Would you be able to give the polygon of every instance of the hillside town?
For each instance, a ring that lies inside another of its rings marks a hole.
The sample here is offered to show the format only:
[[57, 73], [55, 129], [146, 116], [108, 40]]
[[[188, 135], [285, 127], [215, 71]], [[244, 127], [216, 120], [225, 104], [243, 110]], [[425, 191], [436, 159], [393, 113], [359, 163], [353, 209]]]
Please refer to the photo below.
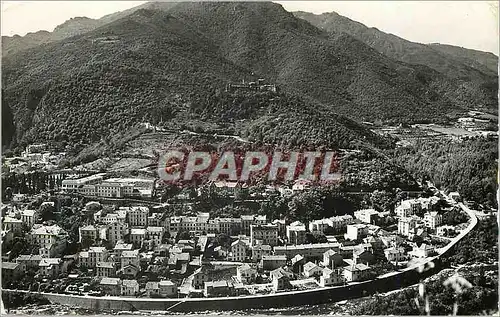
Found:
[[[155, 187], [155, 181], [139, 178], [107, 178], [105, 173], [81, 177], [70, 177], [63, 180], [59, 192], [52, 194], [73, 197], [87, 197], [84, 208], [78, 211], [86, 221], [78, 227], [78, 241], [71, 241], [69, 233], [52, 220], [44, 220], [47, 214], [58, 212], [60, 203], [43, 196], [40, 206], [30, 210], [30, 201], [40, 199], [40, 195], [25, 195], [2, 206], [2, 284], [4, 288], [18, 288], [33, 291], [84, 295], [164, 298], [195, 297], [218, 297], [273, 293], [344, 285], [372, 279], [408, 267], [435, 255], [466, 227], [469, 220], [458, 204], [461, 195], [455, 192], [445, 195], [434, 188], [435, 195], [401, 200], [393, 212], [368, 209], [303, 223], [295, 219], [272, 219], [260, 214], [246, 214], [235, 217], [219, 217], [206, 212], [196, 212], [195, 203], [207, 192], [200, 190], [190, 199], [188, 214], [171, 213], [178, 207], [167, 203], [139, 203], [139, 199], [150, 196]], [[248, 188], [232, 182], [215, 182], [208, 185], [209, 191], [234, 198], [249, 197]], [[267, 195], [284, 196], [309, 189], [307, 182], [298, 181], [292, 186], [266, 187]], [[14, 257], [20, 241], [26, 241], [32, 248]], [[453, 212], [460, 223], [448, 223], [442, 216]], [[128, 201], [128, 206], [118, 206], [116, 200]], [[30, 283], [23, 282], [27, 278], [32, 278]]]

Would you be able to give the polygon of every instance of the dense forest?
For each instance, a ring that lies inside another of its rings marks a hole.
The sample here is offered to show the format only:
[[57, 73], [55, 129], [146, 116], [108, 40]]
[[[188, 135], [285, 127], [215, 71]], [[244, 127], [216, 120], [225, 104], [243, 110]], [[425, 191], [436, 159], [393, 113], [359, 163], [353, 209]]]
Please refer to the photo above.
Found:
[[498, 258], [498, 224], [495, 218], [491, 218], [479, 222], [476, 228], [467, 235], [461, 240], [458, 243], [454, 248], [455, 252], [447, 258], [447, 262], [454, 264], [477, 263], [486, 263], [490, 264]]
[[[267, 112], [256, 118], [243, 132], [266, 143], [282, 135], [290, 145], [324, 139], [329, 144], [349, 145], [355, 139], [374, 141], [374, 137], [364, 132], [345, 116], [360, 121], [379, 119], [394, 122], [416, 122], [424, 120], [440, 120], [448, 114], [467, 109], [472, 104], [496, 104], [496, 96], [467, 89], [426, 66], [407, 64], [393, 60], [347, 34], [329, 34], [294, 16], [275, 3], [222, 3], [182, 3], [137, 10], [94, 29], [82, 34], [10, 54], [4, 58], [2, 68], [2, 134], [5, 145], [12, 147], [40, 140], [87, 144], [100, 141], [103, 136], [125, 130], [138, 121], [173, 120], [181, 109], [198, 106], [193, 95], [224, 88], [228, 83], [264, 78], [288, 94], [296, 94], [308, 101], [305, 108], [302, 101], [288, 100], [289, 110], [278, 105], [277, 110], [268, 103]], [[207, 110], [217, 113], [217, 98]], [[232, 110], [247, 106], [244, 101]]]
[[443, 187], [450, 191], [458, 191], [463, 197], [494, 208], [498, 205], [495, 198], [496, 192], [497, 163], [498, 151], [498, 142], [494, 140], [488, 141], [477, 139], [460, 142], [440, 141], [420, 141], [414, 146], [397, 148], [393, 153], [394, 161], [404, 167], [419, 180], [425, 179], [429, 180], [439, 187]]

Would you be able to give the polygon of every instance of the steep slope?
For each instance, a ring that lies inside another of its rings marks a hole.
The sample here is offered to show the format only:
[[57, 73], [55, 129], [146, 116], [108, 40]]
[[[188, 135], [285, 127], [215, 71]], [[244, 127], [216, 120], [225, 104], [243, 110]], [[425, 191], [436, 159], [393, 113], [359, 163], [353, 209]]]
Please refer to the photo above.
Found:
[[80, 35], [117, 20], [125, 17], [141, 9], [165, 10], [178, 4], [175, 2], [149, 2], [129, 9], [106, 15], [99, 19], [93, 19], [85, 17], [78, 17], [72, 18], [57, 26], [52, 32], [44, 31], [33, 32], [23, 36], [16, 35], [12, 36], [2, 36], [2, 56], [18, 53], [30, 48], [64, 39], [73, 36]]
[[[167, 122], [168, 128], [196, 120], [203, 122], [208, 121], [232, 126], [237, 120], [247, 120], [249, 126], [269, 113], [268, 107], [274, 103], [277, 109], [272, 113], [294, 118], [290, 124], [291, 134], [299, 135], [309, 132], [325, 136], [322, 145], [341, 147], [351, 147], [355, 141], [364, 141], [379, 145], [384, 141], [365, 128], [346, 118], [334, 114], [331, 109], [318, 110], [308, 102], [301, 99], [291, 99], [286, 94], [234, 95], [223, 92], [225, 85], [243, 78], [253, 78], [250, 71], [220, 56], [219, 47], [194, 27], [162, 11], [141, 9], [127, 16], [90, 32], [5, 57], [2, 74], [3, 98], [2, 109], [12, 109], [16, 132], [14, 138], [21, 145], [35, 141], [45, 141], [56, 142], [71, 149], [80, 149], [91, 143], [104, 141], [111, 135], [125, 131], [139, 122]], [[305, 112], [322, 124], [317, 126], [306, 124], [302, 130], [299, 126], [308, 118], [298, 114]], [[256, 140], [251, 130], [245, 135]], [[235, 111], [244, 104], [243, 114]], [[219, 117], [212, 115], [222, 106]]]
[[[216, 49], [201, 35], [173, 17], [152, 11], [140, 10], [130, 16], [83, 35], [52, 43], [4, 58], [2, 77], [5, 104], [13, 110], [17, 130], [16, 139], [39, 137], [64, 140], [67, 133], [74, 137], [66, 141], [77, 142], [79, 137], [84, 141], [95, 140], [111, 129], [124, 129], [133, 121], [152, 114], [154, 109], [162, 109], [175, 100], [174, 93], [183, 93], [196, 86], [218, 84], [223, 87], [226, 81], [243, 77], [248, 72], [213, 53]], [[70, 133], [74, 129], [79, 133]]]
[[[498, 58], [490, 53], [474, 54], [472, 50], [461, 49], [448, 45], [428, 45], [411, 42], [394, 35], [385, 33], [375, 28], [369, 28], [363, 24], [350, 19], [333, 12], [318, 15], [307, 12], [300, 12], [294, 12], [295, 16], [307, 21], [321, 29], [330, 32], [342, 32], [350, 35], [367, 44], [381, 53], [397, 60], [413, 64], [421, 64], [432, 68], [452, 78], [471, 79], [469, 80], [480, 81], [490, 80], [489, 76], [497, 76], [497, 69]], [[470, 59], [477, 61], [475, 63], [463, 63], [463, 58], [465, 54]], [[486, 55], [488, 62], [484, 62]]]
[[[340, 123], [335, 112], [357, 120], [385, 120], [395, 122], [435, 121], [443, 119], [446, 115], [473, 108], [496, 108], [496, 87], [450, 78], [426, 66], [409, 64], [393, 60], [351, 36], [341, 32], [325, 32], [284, 10], [280, 5], [272, 3], [192, 3], [148, 3], [155, 9], [140, 9], [89, 32], [37, 47], [5, 57], [2, 75], [6, 105], [12, 110], [16, 131], [15, 140], [24, 142], [39, 138], [75, 143], [97, 141], [110, 131], [123, 129], [140, 120], [172, 119], [181, 111], [188, 112], [195, 99], [208, 100], [207, 95], [219, 93], [228, 82], [261, 77], [278, 84], [285, 93], [301, 96], [302, 106], [321, 107], [321, 117], [330, 116], [334, 125], [345, 125], [347, 121]], [[311, 115], [297, 118], [304, 121], [315, 116]], [[347, 132], [354, 124], [349, 122]]]
[[[285, 90], [302, 94], [330, 105], [337, 111], [359, 120], [383, 119], [388, 120], [433, 120], [451, 112], [472, 107], [477, 108], [496, 108], [496, 93], [489, 83], [451, 79], [438, 72], [423, 66], [398, 62], [379, 53], [365, 44], [344, 33], [338, 32], [323, 32], [301, 19], [296, 18], [276, 3], [189, 3], [185, 2], [167, 9], [170, 14], [201, 30], [219, 46], [221, 54], [228, 59], [263, 74], [281, 84]], [[468, 68], [472, 76], [484, 77], [485, 75], [474, 69]], [[486, 76], [489, 81], [493, 78]]]

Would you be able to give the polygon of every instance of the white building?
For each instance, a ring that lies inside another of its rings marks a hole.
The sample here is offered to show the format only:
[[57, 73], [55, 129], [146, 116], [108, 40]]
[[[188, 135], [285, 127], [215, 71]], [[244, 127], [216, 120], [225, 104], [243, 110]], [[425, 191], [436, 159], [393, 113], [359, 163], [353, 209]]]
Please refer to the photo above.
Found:
[[365, 223], [369, 224], [373, 224], [376, 219], [377, 217], [378, 219], [379, 213], [374, 209], [362, 209], [364, 210], [359, 210], [354, 212], [354, 216], [355, 218], [360, 220]]
[[274, 247], [274, 255], [285, 255], [287, 259], [291, 259], [299, 254], [308, 259], [322, 259], [325, 252], [331, 249], [337, 252], [340, 248], [340, 244], [335, 242], [331, 243], [320, 243], [312, 244], [292, 245], [278, 246]]
[[311, 221], [309, 224], [309, 230], [312, 232], [316, 232], [325, 233], [325, 229], [331, 228], [337, 230], [345, 227], [353, 222], [353, 217], [350, 215], [343, 215], [341, 216], [337, 216]]
[[315, 264], [311, 262], [307, 262], [303, 267], [303, 272], [306, 277], [310, 277], [319, 276], [322, 274], [322, 268]]
[[405, 236], [410, 236], [408, 235], [413, 234], [416, 227], [417, 221], [417, 219], [413, 217], [401, 217], [398, 222], [398, 234]]
[[101, 183], [103, 179], [106, 174], [104, 173], [99, 173], [101, 174], [97, 174], [86, 177], [78, 178], [72, 178], [64, 179], [62, 182], [62, 190], [68, 192], [74, 192], [78, 191], [79, 188], [85, 185], [91, 185]]
[[247, 244], [241, 240], [237, 240], [232, 243], [230, 248], [229, 259], [231, 261], [237, 262], [241, 262], [245, 261], [246, 257]]
[[251, 225], [250, 230], [250, 237], [251, 245], [262, 244], [273, 246], [277, 245], [278, 241], [278, 225], [266, 224], [268, 225]]
[[94, 268], [96, 267], [98, 262], [106, 262], [108, 258], [109, 254], [109, 252], [103, 247], [90, 247], [88, 251], [83, 251], [79, 253], [79, 262], [81, 266], [84, 266], [90, 268]]
[[50, 226], [44, 226], [34, 227], [31, 232], [31, 238], [33, 242], [41, 248], [49, 249], [56, 245], [59, 248], [63, 248], [66, 244], [67, 238], [67, 234], [62, 228], [57, 225]]
[[131, 244], [127, 244], [119, 242], [115, 245], [113, 252], [113, 254], [117, 257], [121, 257], [123, 251], [132, 251], [133, 249], [133, 245]]
[[134, 250], [130, 251], [122, 251], [121, 254], [121, 266], [122, 268], [128, 265], [132, 265], [138, 268], [140, 267], [139, 250]]
[[416, 214], [421, 210], [422, 206], [420, 201], [416, 199], [409, 199], [411, 200], [406, 200], [402, 201], [400, 205], [395, 208], [395, 210], [396, 214], [400, 217], [410, 217]]
[[156, 227], [150, 226], [146, 228], [147, 238], [148, 239], [152, 241], [155, 246], [161, 245], [163, 237], [164, 233], [164, 228], [162, 227]]
[[340, 285], [344, 283], [344, 279], [342, 274], [340, 270], [334, 270], [327, 268], [323, 268], [322, 271], [320, 278], [319, 284], [323, 287], [336, 285]]
[[124, 296], [135, 296], [135, 294], [139, 292], [139, 285], [137, 281], [138, 280], [122, 280], [121, 291], [121, 295]]
[[20, 233], [22, 232], [23, 224], [22, 220], [21, 219], [17, 219], [12, 217], [7, 216], [2, 219], [3, 230], [8, 231], [10, 231]]
[[128, 222], [130, 226], [135, 227], [146, 227], [149, 214], [149, 208], [144, 206], [141, 206], [137, 207], [131, 207], [128, 211]]
[[298, 221], [296, 221], [287, 226], [286, 227], [286, 235], [289, 243], [294, 244], [304, 244], [306, 239], [306, 230], [305, 225]]
[[160, 296], [165, 297], [171, 297], [177, 295], [177, 286], [174, 282], [167, 280], [163, 280], [159, 282], [159, 288]]
[[21, 221], [27, 225], [29, 227], [27, 228], [32, 228], [36, 221], [38, 214], [36, 210], [30, 210], [26, 209], [21, 212]]
[[40, 262], [39, 263], [39, 270], [41, 275], [43, 276], [55, 278], [56, 277], [61, 273], [61, 268], [62, 260], [59, 258], [42, 258]]
[[442, 222], [442, 216], [436, 212], [428, 212], [424, 214], [424, 218], [425, 226], [432, 229], [436, 229], [436, 227], [440, 226]]
[[409, 256], [410, 255], [417, 258], [425, 258], [434, 254], [435, 253], [435, 249], [432, 245], [428, 245], [428, 244], [423, 243], [419, 246], [421, 247], [414, 246], [412, 251], [409, 252]]
[[356, 241], [354, 240], [359, 240], [367, 236], [368, 232], [368, 228], [366, 225], [362, 224], [349, 224], [351, 225], [347, 225], [347, 232], [345, 235], [345, 239]]
[[130, 229], [130, 242], [136, 246], [137, 247], [141, 247], [143, 243], [146, 238], [146, 229], [137, 228], [134, 228]]
[[370, 271], [368, 266], [364, 264], [360, 263], [361, 264], [351, 265], [344, 268], [343, 273], [344, 277], [347, 282], [361, 281], [364, 280], [369, 279], [370, 275]]
[[86, 225], [88, 226], [80, 227], [79, 230], [79, 243], [82, 243], [82, 241], [91, 241], [92, 244], [98, 240], [98, 232], [97, 228], [93, 225]]
[[405, 261], [407, 260], [407, 255], [403, 247], [391, 247], [383, 250], [386, 258], [389, 262], [394, 263]]
[[96, 265], [96, 276], [101, 277], [111, 277], [115, 275], [116, 271], [116, 267], [114, 262], [98, 262]]

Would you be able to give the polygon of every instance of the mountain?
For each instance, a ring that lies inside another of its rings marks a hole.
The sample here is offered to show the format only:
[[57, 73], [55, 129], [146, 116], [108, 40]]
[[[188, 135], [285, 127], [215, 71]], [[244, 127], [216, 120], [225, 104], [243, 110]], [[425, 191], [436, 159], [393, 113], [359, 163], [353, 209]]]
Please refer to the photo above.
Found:
[[90, 31], [98, 27], [102, 23], [97, 20], [84, 17], [75, 17], [56, 27], [53, 32], [41, 31], [30, 33], [22, 37], [18, 35], [15, 35], [11, 37], [7, 36], [2, 36], [2, 56], [7, 56], [13, 54], [44, 44], [53, 42]]
[[57, 26], [52, 32], [44, 31], [33, 32], [23, 36], [16, 35], [12, 36], [2, 36], [2, 56], [6, 56], [10, 54], [14, 54], [30, 48], [64, 39], [68, 37], [79, 35], [95, 29], [99, 27], [115, 21], [141, 9], [165, 10], [177, 4], [176, 2], [147, 2], [147, 3], [125, 10], [106, 15], [99, 19], [93, 19], [85, 17], [74, 17]]
[[[349, 146], [358, 139], [376, 144], [382, 142], [353, 121], [380, 120], [391, 122], [444, 121], [448, 115], [474, 108], [496, 110], [496, 88], [487, 81], [497, 79], [470, 67], [464, 67], [473, 77], [486, 78], [485, 82], [453, 78], [425, 65], [411, 64], [392, 59], [345, 32], [326, 32], [295, 16], [276, 3], [182, 2], [178, 3], [147, 3], [140, 8], [101, 18], [96, 29], [5, 56], [3, 60], [2, 89], [5, 104], [11, 111], [16, 133], [9, 139], [20, 144], [35, 140], [54, 140], [68, 144], [98, 142], [107, 134], [125, 130], [137, 122], [163, 119], [173, 124], [182, 120], [221, 121], [209, 115], [220, 106], [229, 114], [245, 103], [258, 112], [234, 119], [248, 120], [241, 131], [264, 141], [262, 134], [271, 131], [279, 139], [280, 135], [300, 139], [304, 134], [323, 137], [327, 131], [335, 137], [327, 137], [330, 146]], [[257, 102], [252, 96], [226, 96], [223, 91], [227, 83], [262, 78], [278, 85], [282, 92]], [[293, 118], [286, 121], [287, 131], [272, 126], [271, 122], [283, 122], [285, 117]], [[89, 21], [79, 21], [93, 29], [97, 24]], [[277, 110], [272, 105], [276, 99], [281, 100]], [[287, 110], [286, 103], [295, 104]], [[223, 116], [227, 122], [232, 116]]]
[[9, 36], [2, 36], [2, 56], [6, 56], [10, 54], [14, 54], [25, 50], [34, 47], [47, 43], [52, 42], [51, 32], [45, 31], [37, 31], [39, 32], [29, 33], [24, 36], [15, 35], [11, 37]]
[[363, 24], [350, 19], [333, 12], [316, 15], [312, 13], [299, 11], [294, 13], [295, 16], [305, 20], [323, 30], [336, 33], [341, 32], [348, 34], [365, 43], [385, 55], [400, 61], [413, 64], [418, 64], [427, 66], [452, 78], [456, 78], [479, 81], [488, 81], [497, 74], [498, 57], [491, 53], [470, 50], [449, 45], [442, 45], [432, 44], [428, 45], [412, 42], [399, 37], [392, 34], [388, 34], [375, 28], [369, 28]]
[[432, 43], [427, 45], [434, 49], [455, 57], [460, 60], [465, 64], [478, 69], [482, 69], [483, 66], [487, 68], [497, 75], [498, 71], [498, 57], [493, 53], [459, 47], [451, 45], [442, 44], [436, 43]]
[[[279, 93], [245, 94], [230, 94], [223, 92], [227, 83], [253, 78], [251, 71], [226, 59], [219, 54], [219, 47], [196, 28], [162, 11], [141, 9], [125, 17], [81, 35], [48, 44], [5, 57], [2, 75], [2, 111], [12, 109], [13, 124], [3, 124], [3, 135], [14, 145], [22, 145], [32, 142], [49, 141], [79, 149], [96, 142], [105, 142], [106, 138], [127, 130], [141, 122], [147, 121], [157, 123], [161, 118], [171, 126], [198, 121], [205, 122], [209, 120], [222, 126], [234, 125], [235, 121], [246, 119], [245, 136], [259, 140], [258, 134], [267, 129], [255, 130], [256, 123], [267, 118], [271, 121], [284, 116], [291, 120], [288, 133], [299, 135], [308, 133], [311, 138], [323, 140], [323, 144], [332, 147], [351, 147], [352, 142], [364, 140], [373, 144], [383, 143], [383, 139], [351, 120], [336, 114], [329, 108], [318, 108], [309, 101]], [[304, 120], [308, 117], [314, 117], [318, 127]], [[276, 133], [276, 142], [286, 133]], [[235, 110], [238, 105], [245, 105], [242, 111]], [[217, 117], [212, 116], [216, 109], [221, 109]], [[283, 144], [294, 144], [288, 140], [281, 140]], [[16, 129], [12, 135], [12, 125]]]
[[406, 119], [410, 120], [435, 119], [452, 110], [471, 107], [497, 109], [496, 85], [497, 77], [488, 75], [469, 67], [464, 67], [462, 78], [449, 78], [440, 72], [417, 65], [402, 63], [379, 53], [358, 40], [342, 32], [322, 32], [273, 3], [220, 3], [216, 5], [209, 3], [181, 3], [163, 10], [200, 29], [218, 45], [224, 57], [273, 79], [289, 91], [293, 91], [330, 105], [338, 112], [362, 120], [377, 118], [388, 120]]

